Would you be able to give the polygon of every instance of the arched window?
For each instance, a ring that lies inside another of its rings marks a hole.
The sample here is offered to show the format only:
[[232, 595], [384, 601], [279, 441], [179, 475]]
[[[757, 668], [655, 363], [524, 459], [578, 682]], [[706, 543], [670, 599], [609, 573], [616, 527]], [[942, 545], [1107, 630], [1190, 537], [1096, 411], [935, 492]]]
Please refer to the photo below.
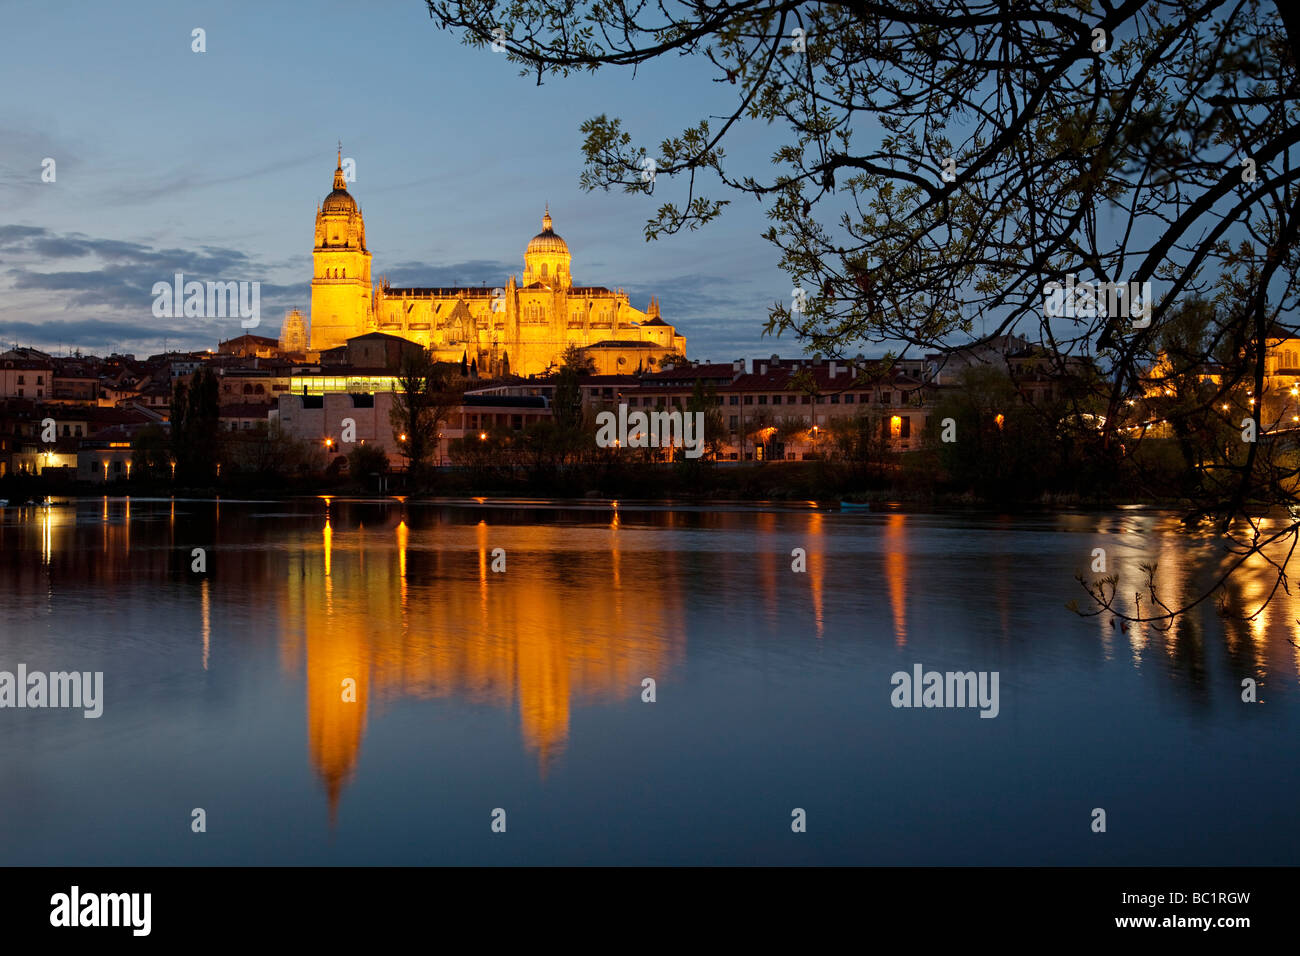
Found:
[[345, 267], [342, 271], [342, 278], [346, 278], [346, 270]]
[[546, 277], [548, 273], [548, 268], [546, 263], [543, 263], [541, 267], [541, 273], [540, 273], [542, 277]]

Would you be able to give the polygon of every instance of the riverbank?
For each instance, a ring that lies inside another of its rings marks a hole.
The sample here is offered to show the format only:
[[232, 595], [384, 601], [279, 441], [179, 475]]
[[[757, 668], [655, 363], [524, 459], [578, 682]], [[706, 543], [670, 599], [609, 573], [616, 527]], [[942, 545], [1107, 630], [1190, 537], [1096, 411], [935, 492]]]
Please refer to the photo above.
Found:
[[34, 476], [10, 476], [0, 481], [0, 497], [15, 505], [55, 498], [96, 498], [103, 497], [285, 500], [304, 497], [385, 498], [399, 496], [409, 501], [493, 500], [564, 500], [576, 503], [602, 501], [654, 503], [658, 505], [724, 503], [828, 508], [846, 504], [846, 510], [886, 511], [981, 512], [1097, 511], [1130, 506], [1189, 512], [1195, 507], [1187, 498], [1112, 494], [1082, 494], [1076, 491], [1044, 491], [1033, 497], [980, 496], [969, 489], [946, 487], [936, 482], [917, 486], [879, 478], [856, 481], [817, 463], [784, 463], [707, 466], [692, 471], [677, 465], [612, 471], [608, 469], [574, 469], [539, 481], [536, 477], [474, 474], [468, 470], [442, 470], [414, 489], [401, 473], [387, 475], [381, 487], [376, 477], [293, 480], [242, 475], [210, 485], [190, 485], [159, 481], [122, 480], [105, 483], [47, 480]]

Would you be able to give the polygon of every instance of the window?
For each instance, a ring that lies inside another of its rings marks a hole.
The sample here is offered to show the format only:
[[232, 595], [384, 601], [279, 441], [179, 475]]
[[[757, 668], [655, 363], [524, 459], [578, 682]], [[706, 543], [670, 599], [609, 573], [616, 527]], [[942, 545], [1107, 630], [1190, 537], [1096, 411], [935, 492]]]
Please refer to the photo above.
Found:
[[844, 399], [846, 404], [855, 404], [855, 395], [852, 393], [846, 393]]
[[743, 404], [748, 405], [753, 405], [753, 395], [745, 395]]
[[830, 395], [830, 404], [840, 404], [840, 395], [837, 393], [833, 393], [835, 394]]
[[25, 376], [20, 374], [17, 379], [19, 385], [25, 384]]
[[882, 405], [888, 405], [892, 404], [892, 392], [888, 391], [882, 391], [880, 401]]
[[36, 379], [36, 384], [38, 385], [42, 385], [43, 383], [43, 377], [42, 375], [38, 375]]
[[729, 429], [733, 434], [738, 430], [738, 416], [734, 415], [729, 416]]
[[70, 437], [70, 426], [64, 423], [63, 430], [63, 435], [66, 437]]
[[768, 405], [768, 395], [759, 395], [758, 398], [758, 405]]
[[82, 431], [82, 426], [78, 425], [75, 428], [74, 437], [82, 437], [83, 432]]
[[739, 396], [735, 395], [729, 395], [728, 398], [728, 405], [737, 405], [739, 402]]

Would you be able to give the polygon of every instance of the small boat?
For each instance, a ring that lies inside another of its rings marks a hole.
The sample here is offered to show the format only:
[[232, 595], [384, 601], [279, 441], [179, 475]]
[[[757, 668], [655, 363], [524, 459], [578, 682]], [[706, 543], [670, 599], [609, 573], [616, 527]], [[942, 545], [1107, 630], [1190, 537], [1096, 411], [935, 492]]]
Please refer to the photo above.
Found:
[[842, 511], [870, 511], [872, 506], [868, 503], [864, 503], [845, 501], [840, 501], [840, 507]]

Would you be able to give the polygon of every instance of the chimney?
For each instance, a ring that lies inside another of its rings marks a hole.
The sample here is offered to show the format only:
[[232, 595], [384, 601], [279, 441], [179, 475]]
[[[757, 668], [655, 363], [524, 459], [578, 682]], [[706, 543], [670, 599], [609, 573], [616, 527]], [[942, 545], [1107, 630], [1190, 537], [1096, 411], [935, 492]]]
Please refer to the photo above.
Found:
[[767, 371], [767, 363], [765, 362], [759, 364], [758, 369], [758, 375], [765, 375]]
[[834, 379], [838, 373], [838, 366], [835, 360], [830, 360], [828, 366], [828, 374], [831, 379]]

